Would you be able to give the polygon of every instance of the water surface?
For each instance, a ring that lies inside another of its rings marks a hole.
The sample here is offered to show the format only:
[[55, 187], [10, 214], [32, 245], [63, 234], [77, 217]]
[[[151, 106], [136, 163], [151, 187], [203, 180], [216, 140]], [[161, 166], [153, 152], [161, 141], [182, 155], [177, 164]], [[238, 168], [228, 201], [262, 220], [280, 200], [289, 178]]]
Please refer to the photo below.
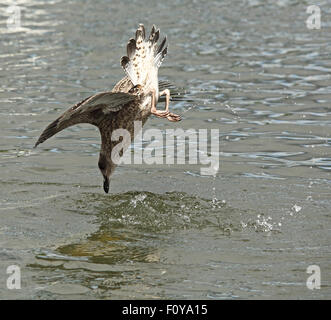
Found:
[[[0, 297], [14, 299], [279, 299], [330, 299], [331, 259], [330, 232], [331, 180], [331, 115], [330, 4], [326, 1], [318, 1], [322, 11], [322, 29], [309, 31], [306, 26], [308, 1], [283, 0], [273, 1], [143, 1], [43, 1], [16, 1], [21, 9], [21, 28], [14, 30], [7, 27], [7, 9], [12, 1], [3, 1], [0, 7], [0, 165], [1, 169], [0, 200]], [[172, 102], [171, 109], [184, 117], [180, 125], [151, 117], [145, 128], [219, 129], [220, 149], [220, 169], [216, 177], [200, 175], [201, 165], [121, 165], [112, 177], [110, 195], [103, 194], [101, 176], [97, 167], [100, 140], [98, 131], [93, 126], [81, 125], [67, 129], [35, 149], [32, 148], [42, 129], [68, 107], [93, 93], [110, 89], [123, 75], [119, 62], [129, 38], [133, 35], [139, 22], [150, 28], [154, 22], [169, 37], [169, 52], [160, 70], [160, 76], [185, 89], [187, 100]], [[22, 290], [8, 290], [5, 285], [7, 267], [14, 264], [21, 266]], [[306, 285], [308, 265], [318, 265], [321, 270], [321, 290], [309, 290]]]

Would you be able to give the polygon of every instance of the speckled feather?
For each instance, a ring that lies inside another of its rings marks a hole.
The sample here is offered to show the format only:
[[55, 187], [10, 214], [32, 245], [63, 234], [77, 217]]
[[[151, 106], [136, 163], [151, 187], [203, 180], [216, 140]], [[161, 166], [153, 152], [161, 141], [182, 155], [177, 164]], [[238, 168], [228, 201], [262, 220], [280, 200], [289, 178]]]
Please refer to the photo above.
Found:
[[167, 47], [165, 47], [166, 41], [166, 36], [158, 47], [157, 43], [159, 39], [160, 31], [153, 26], [149, 37], [150, 38], [146, 39], [144, 26], [141, 23], [137, 29], [135, 39], [130, 39], [127, 45], [127, 56], [123, 56], [121, 59], [121, 64], [127, 75], [134, 85], [139, 85], [143, 86], [145, 91], [149, 91], [152, 89], [158, 90], [158, 70], [167, 52]]

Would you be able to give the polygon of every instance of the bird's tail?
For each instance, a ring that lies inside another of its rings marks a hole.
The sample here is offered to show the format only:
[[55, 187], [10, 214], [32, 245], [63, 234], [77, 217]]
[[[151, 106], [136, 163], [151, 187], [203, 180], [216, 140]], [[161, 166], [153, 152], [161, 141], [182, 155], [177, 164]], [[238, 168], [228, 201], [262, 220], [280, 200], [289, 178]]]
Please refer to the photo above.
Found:
[[140, 24], [136, 32], [135, 39], [130, 39], [127, 45], [127, 56], [123, 56], [121, 59], [121, 64], [126, 73], [134, 85], [145, 85], [146, 81], [154, 76], [157, 76], [157, 72], [167, 52], [167, 38], [165, 37], [159, 45], [157, 43], [159, 39], [160, 33], [159, 29], [156, 30], [155, 26], [153, 25], [150, 36], [146, 38], [144, 25]]

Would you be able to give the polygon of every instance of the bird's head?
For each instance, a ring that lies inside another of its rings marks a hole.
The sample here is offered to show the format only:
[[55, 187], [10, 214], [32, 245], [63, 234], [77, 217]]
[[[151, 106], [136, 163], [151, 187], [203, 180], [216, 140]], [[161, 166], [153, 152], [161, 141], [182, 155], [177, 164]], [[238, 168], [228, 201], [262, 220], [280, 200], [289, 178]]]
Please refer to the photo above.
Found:
[[112, 170], [111, 164], [108, 162], [106, 156], [101, 153], [100, 152], [99, 163], [98, 161], [98, 166], [103, 176], [104, 180], [103, 187], [105, 192], [108, 193], [109, 191], [109, 178], [111, 174]]

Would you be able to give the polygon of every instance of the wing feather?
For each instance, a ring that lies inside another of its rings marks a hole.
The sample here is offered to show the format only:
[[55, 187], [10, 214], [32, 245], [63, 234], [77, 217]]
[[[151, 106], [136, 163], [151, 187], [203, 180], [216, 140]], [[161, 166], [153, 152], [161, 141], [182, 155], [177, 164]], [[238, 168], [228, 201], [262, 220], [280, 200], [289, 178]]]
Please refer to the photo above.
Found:
[[97, 126], [99, 118], [112, 112], [117, 112], [130, 102], [136, 100], [137, 96], [131, 94], [119, 92], [101, 92], [87, 98], [78, 103], [66, 111], [59, 117], [45, 128], [36, 143], [34, 147], [38, 145], [64, 129], [73, 125], [81, 123], [89, 123]]

